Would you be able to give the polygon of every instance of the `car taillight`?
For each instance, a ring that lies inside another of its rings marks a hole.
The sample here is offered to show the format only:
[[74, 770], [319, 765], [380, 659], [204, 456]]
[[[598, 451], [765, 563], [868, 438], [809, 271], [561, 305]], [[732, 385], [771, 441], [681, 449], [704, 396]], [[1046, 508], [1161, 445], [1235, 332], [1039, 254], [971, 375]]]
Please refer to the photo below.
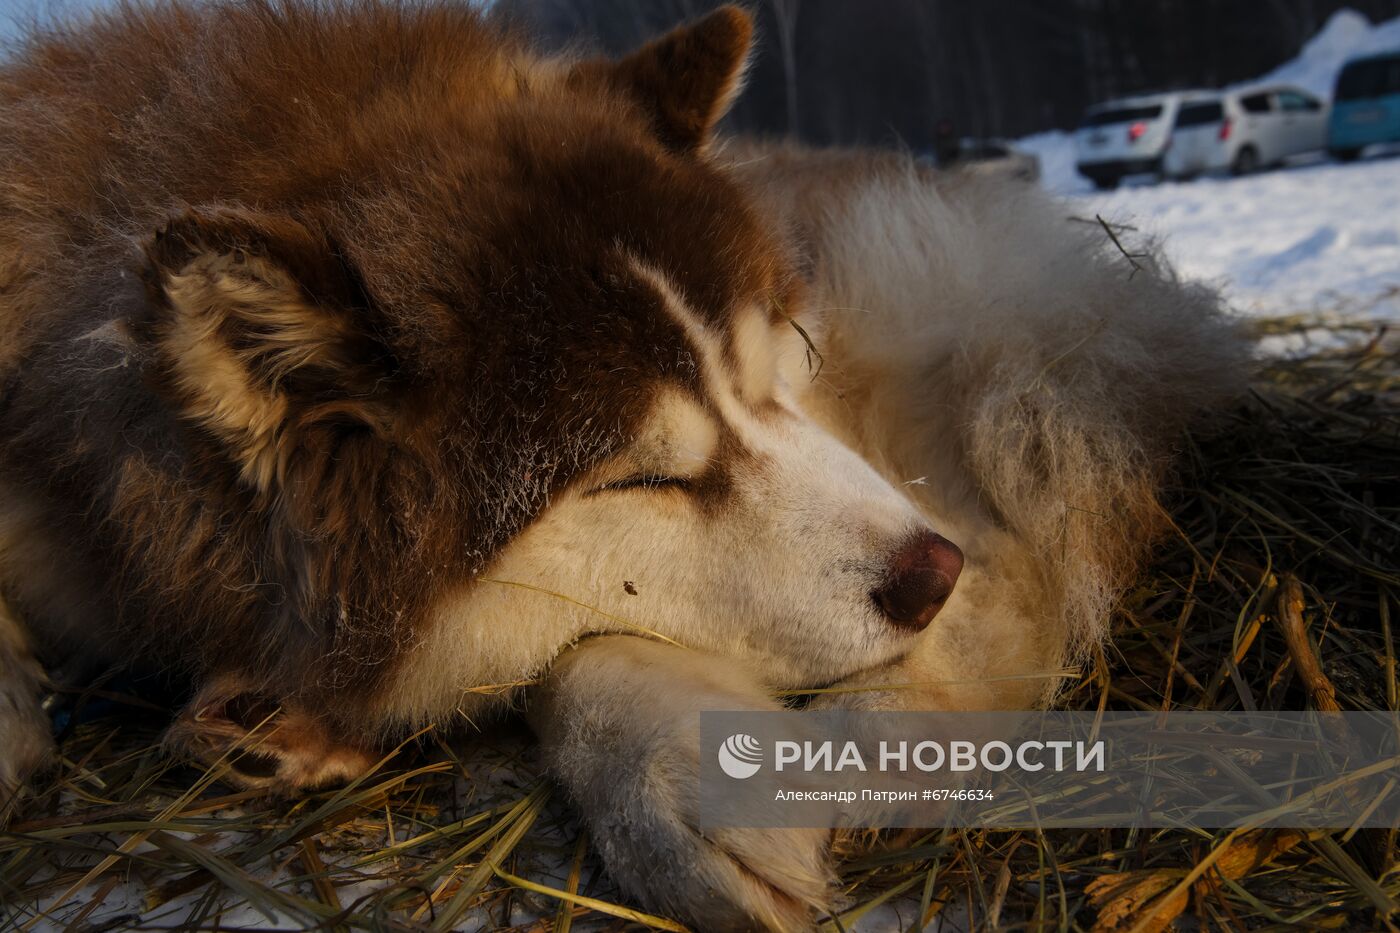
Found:
[[1218, 135], [1219, 141], [1225, 141], [1229, 139], [1232, 128], [1232, 122], [1229, 118], [1225, 118], [1222, 122]]
[[1147, 123], [1139, 121], [1132, 124], [1128, 130], [1128, 142], [1135, 142], [1144, 135], [1147, 130]]

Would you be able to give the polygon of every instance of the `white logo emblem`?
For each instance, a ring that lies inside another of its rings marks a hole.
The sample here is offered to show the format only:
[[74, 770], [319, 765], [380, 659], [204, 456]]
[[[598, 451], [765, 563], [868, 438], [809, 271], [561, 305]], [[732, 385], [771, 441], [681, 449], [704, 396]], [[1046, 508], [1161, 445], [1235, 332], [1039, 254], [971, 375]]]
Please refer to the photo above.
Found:
[[743, 779], [751, 777], [760, 769], [762, 761], [762, 747], [758, 740], [749, 735], [740, 733], [730, 736], [719, 748], [718, 759], [721, 768], [730, 778]]

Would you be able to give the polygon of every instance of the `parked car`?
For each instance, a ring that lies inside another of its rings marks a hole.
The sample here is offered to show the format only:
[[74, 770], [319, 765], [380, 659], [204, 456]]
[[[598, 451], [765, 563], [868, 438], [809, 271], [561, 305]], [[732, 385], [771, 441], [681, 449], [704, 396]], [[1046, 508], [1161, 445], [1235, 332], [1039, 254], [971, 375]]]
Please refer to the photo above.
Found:
[[1019, 150], [1008, 141], [1000, 138], [964, 138], [960, 140], [957, 163], [966, 170], [981, 174], [993, 174], [1029, 182], [1037, 182], [1040, 177], [1040, 162], [1036, 155]]
[[917, 160], [920, 164], [933, 168], [1002, 176], [1006, 178], [1034, 183], [1040, 179], [1040, 161], [1036, 155], [1022, 151], [1005, 139], [962, 137], [945, 143], [939, 147], [943, 151], [920, 155]]
[[1334, 156], [1344, 161], [1356, 158], [1365, 146], [1378, 143], [1400, 142], [1400, 50], [1353, 60], [1343, 67], [1337, 78], [1328, 136], [1328, 148]]
[[1222, 167], [1222, 158], [1228, 166], [1228, 137], [1231, 132], [1231, 121], [1226, 117], [1226, 100], [1217, 97], [1194, 100], [1180, 106], [1163, 161], [1163, 175], [1174, 178], [1187, 178]]
[[1076, 169], [1099, 188], [1113, 188], [1127, 175], [1162, 172], [1162, 163], [1180, 107], [1203, 96], [1197, 92], [1174, 92], [1115, 100], [1090, 107], [1075, 135]]
[[1217, 98], [1189, 101], [1180, 108], [1163, 162], [1163, 173], [1171, 177], [1189, 177], [1206, 172], [1228, 171], [1245, 175], [1262, 167], [1278, 164], [1288, 158], [1326, 148], [1328, 108], [1320, 99], [1294, 87], [1259, 87], [1221, 93]]

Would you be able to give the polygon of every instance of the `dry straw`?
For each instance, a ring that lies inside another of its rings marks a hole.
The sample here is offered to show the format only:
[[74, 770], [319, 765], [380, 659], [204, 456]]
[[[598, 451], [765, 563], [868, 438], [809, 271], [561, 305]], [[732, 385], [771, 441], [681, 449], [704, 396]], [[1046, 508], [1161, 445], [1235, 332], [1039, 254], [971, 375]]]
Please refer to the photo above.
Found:
[[[59, 698], [70, 723], [62, 735], [60, 764], [27, 802], [25, 817], [0, 838], [0, 920], [6, 928], [213, 929], [238, 922], [277, 929], [448, 929], [458, 926], [536, 930], [680, 928], [625, 902], [600, 871], [568, 809], [539, 775], [529, 745], [512, 726], [468, 741], [431, 733], [351, 786], [291, 800], [264, 800], [163, 756], [158, 735], [167, 714], [144, 699], [110, 688]], [[1400, 618], [1400, 366], [1392, 337], [1376, 327], [1272, 321], [1269, 332], [1327, 338], [1322, 346], [1264, 368], [1249, 399], [1182, 445], [1183, 466], [1166, 500], [1174, 529], [1116, 613], [1114, 642], [1063, 700], [1077, 709], [1398, 709], [1396, 626]], [[1395, 830], [1342, 832], [1109, 830], [967, 831], [862, 834], [838, 840], [844, 909], [825, 928], [848, 929], [863, 919], [915, 930], [942, 914], [974, 917], [977, 928], [1015, 930], [1310, 929], [1394, 929], [1400, 892]]]

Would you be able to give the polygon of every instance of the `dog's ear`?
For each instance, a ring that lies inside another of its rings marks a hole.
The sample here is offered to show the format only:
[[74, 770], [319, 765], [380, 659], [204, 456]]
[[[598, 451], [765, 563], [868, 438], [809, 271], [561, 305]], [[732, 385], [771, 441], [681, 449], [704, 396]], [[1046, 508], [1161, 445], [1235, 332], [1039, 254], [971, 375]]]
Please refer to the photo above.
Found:
[[750, 15], [735, 5], [726, 5], [698, 20], [679, 27], [618, 61], [587, 61], [575, 67], [575, 78], [581, 80], [600, 80], [644, 108], [663, 144], [674, 152], [687, 153], [703, 150], [714, 128], [740, 90], [752, 40], [753, 24]]
[[235, 784], [284, 793], [347, 781], [365, 774], [375, 766], [378, 755], [368, 747], [337, 737], [333, 730], [305, 712], [256, 691], [247, 689], [235, 677], [215, 676], [170, 726], [164, 739], [167, 746], [208, 766], [225, 766], [225, 778]]
[[247, 482], [264, 491], [285, 476], [288, 458], [308, 432], [330, 430], [381, 434], [387, 421], [384, 386], [393, 373], [390, 354], [374, 334], [369, 303], [354, 274], [328, 239], [292, 218], [226, 207], [188, 211], [172, 219], [146, 243], [144, 277], [151, 302], [133, 329], [151, 354], [156, 382], [184, 416], [221, 442]]

